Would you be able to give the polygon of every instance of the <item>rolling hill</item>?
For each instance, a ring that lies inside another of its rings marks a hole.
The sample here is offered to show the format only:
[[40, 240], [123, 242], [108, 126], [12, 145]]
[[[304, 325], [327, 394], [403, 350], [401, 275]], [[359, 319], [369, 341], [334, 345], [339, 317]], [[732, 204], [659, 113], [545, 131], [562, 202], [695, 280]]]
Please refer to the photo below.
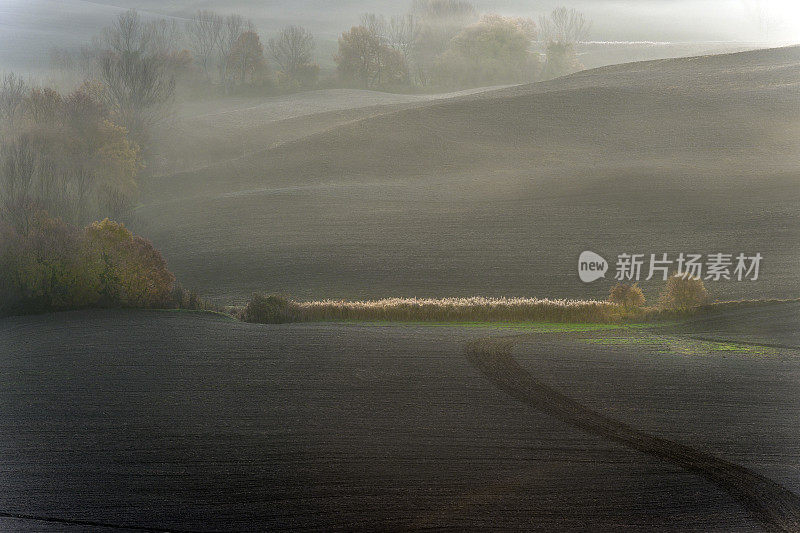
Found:
[[270, 147], [331, 129], [335, 126], [384, 112], [437, 100], [481, 92], [494, 89], [490, 87], [444, 93], [418, 94], [395, 94], [369, 90], [349, 89], [324, 89], [270, 97], [215, 97], [178, 102], [173, 118], [154, 131], [154, 156], [158, 166], [148, 174], [157, 176], [206, 167], [235, 159], [242, 159], [255, 152], [260, 152]]
[[[234, 301], [256, 290], [283, 291], [297, 297], [363, 298], [380, 296], [519, 295], [570, 297], [605, 296], [612, 281], [581, 285], [575, 271], [578, 254], [587, 248], [603, 255], [613, 264], [618, 253], [761, 253], [765, 257], [759, 281], [712, 283], [715, 296], [729, 298], [796, 295], [800, 204], [800, 47], [629, 64], [587, 71], [553, 81], [378, 111], [275, 145], [271, 138], [260, 152], [148, 182], [134, 226], [158, 245], [181, 280], [210, 296]], [[313, 127], [320, 115], [309, 115], [295, 119]], [[654, 297], [659, 284], [643, 283], [648, 296]]]

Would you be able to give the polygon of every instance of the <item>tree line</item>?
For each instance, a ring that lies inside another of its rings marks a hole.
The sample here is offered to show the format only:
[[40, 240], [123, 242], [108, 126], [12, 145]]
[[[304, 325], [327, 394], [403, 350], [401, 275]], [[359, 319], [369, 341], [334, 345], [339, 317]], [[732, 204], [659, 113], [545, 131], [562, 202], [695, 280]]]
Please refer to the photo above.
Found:
[[[360, 24], [341, 34], [335, 59], [339, 74], [343, 79], [368, 88], [381, 88], [408, 85], [427, 87], [462, 88], [481, 85], [521, 83], [553, 78], [582, 69], [577, 56], [577, 44], [585, 38], [590, 26], [584, 15], [573, 9], [559, 8], [540, 18], [538, 24], [531, 18], [507, 17], [496, 14], [480, 14], [471, 3], [461, 0], [414, 0], [409, 12], [400, 16], [387, 17], [372, 13], [363, 15]], [[534, 49], [539, 42], [543, 44], [545, 53], [541, 54]]]
[[[379, 89], [424, 88], [462, 88], [484, 84], [519, 83], [553, 78], [581, 69], [576, 48], [591, 27], [584, 15], [574, 9], [558, 8], [537, 20], [480, 12], [466, 0], [414, 0], [407, 14], [388, 17], [374, 13], [365, 13], [358, 24], [340, 35], [335, 60], [339, 84]], [[165, 100], [179, 83], [188, 91], [218, 90], [223, 93], [291, 91], [316, 87], [320, 79], [320, 68], [315, 59], [315, 38], [306, 28], [287, 25], [264, 43], [252, 21], [237, 14], [222, 15], [209, 10], [199, 10], [183, 24], [171, 19], [145, 20], [133, 10], [121, 14], [112, 25], [78, 51], [52, 50], [52, 65], [86, 79], [99, 79], [119, 93], [119, 99], [138, 99], [141, 105]]]
[[[51, 64], [57, 69], [82, 79], [98, 79], [108, 84], [121, 85], [131, 98], [140, 98], [143, 104], [150, 103], [153, 98], [164, 101], [179, 85], [187, 91], [218, 89], [225, 94], [247, 91], [279, 89], [285, 91], [315, 86], [320, 68], [314, 61], [315, 40], [309, 31], [299, 26], [286, 26], [264, 44], [253, 22], [238, 14], [222, 15], [209, 10], [199, 10], [182, 24], [173, 19], [146, 20], [133, 9], [119, 15], [115, 21], [88, 44], [76, 50], [51, 49]], [[274, 74], [268, 67], [275, 65]]]
[[[18, 227], [32, 211], [40, 209], [69, 223], [82, 224], [108, 216], [119, 217], [128, 212], [136, 195], [138, 176], [145, 164], [152, 129], [170, 115], [178, 84], [198, 77], [228, 93], [264, 83], [267, 62], [261, 41], [252, 22], [238, 15], [223, 16], [201, 9], [182, 26], [173, 20], [145, 20], [134, 10], [121, 13], [90, 45], [74, 53], [54, 52], [58, 64], [78, 74], [76, 89], [62, 93], [51, 87], [36, 87], [11, 73], [0, 77], [0, 218]], [[288, 26], [267, 42], [267, 53], [278, 66], [276, 71], [283, 85], [295, 87], [313, 86], [319, 69], [313, 62], [314, 38], [303, 28]]]

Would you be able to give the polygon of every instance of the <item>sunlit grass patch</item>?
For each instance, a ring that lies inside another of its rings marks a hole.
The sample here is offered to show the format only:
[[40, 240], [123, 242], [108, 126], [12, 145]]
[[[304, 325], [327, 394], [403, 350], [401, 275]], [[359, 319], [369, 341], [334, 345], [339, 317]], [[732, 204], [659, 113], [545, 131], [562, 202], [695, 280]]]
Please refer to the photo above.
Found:
[[652, 335], [638, 335], [634, 336], [612, 336], [584, 339], [585, 343], [608, 346], [644, 346], [655, 347], [658, 353], [666, 353], [698, 356], [721, 352], [735, 353], [755, 355], [772, 355], [776, 353], [775, 349], [770, 347], [749, 345], [726, 341], [710, 341], [687, 338]]
[[612, 346], [631, 345], [650, 345], [661, 344], [663, 341], [657, 338], [641, 337], [604, 337], [600, 338], [594, 338], [584, 339], [586, 343]]

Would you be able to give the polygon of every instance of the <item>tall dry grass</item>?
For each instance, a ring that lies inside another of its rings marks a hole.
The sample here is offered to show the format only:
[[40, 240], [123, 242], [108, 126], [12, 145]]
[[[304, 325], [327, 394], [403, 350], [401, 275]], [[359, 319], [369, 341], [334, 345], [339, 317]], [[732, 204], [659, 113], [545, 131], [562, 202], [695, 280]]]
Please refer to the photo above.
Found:
[[441, 299], [395, 298], [367, 301], [331, 301], [290, 302], [298, 321], [355, 321], [450, 322], [489, 322], [498, 321], [521, 322], [613, 322], [621, 319], [623, 312], [620, 306], [603, 301], [589, 300], [559, 300], [528, 298], [493, 298], [474, 297], [470, 298], [445, 298]]
[[800, 301], [800, 299], [747, 300], [717, 302], [686, 309], [675, 309], [658, 306], [650, 307], [627, 306], [607, 301], [591, 300], [562, 300], [527, 298], [486, 298], [482, 297], [430, 299], [410, 298], [394, 298], [366, 301], [328, 300], [299, 302], [278, 296], [254, 295], [245, 307], [231, 310], [232, 314], [245, 321], [263, 323], [340, 321], [437, 322], [547, 322], [580, 323], [648, 322], [682, 320], [693, 316], [739, 308]]

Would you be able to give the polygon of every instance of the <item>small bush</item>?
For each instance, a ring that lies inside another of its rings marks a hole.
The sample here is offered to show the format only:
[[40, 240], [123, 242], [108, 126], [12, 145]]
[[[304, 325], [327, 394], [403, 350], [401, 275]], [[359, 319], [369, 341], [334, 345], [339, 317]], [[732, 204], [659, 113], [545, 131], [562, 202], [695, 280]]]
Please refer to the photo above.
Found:
[[210, 302], [203, 300], [195, 290], [185, 289], [180, 283], [176, 282], [171, 293], [167, 307], [186, 310], [218, 310], [219, 308]]
[[286, 298], [275, 295], [270, 295], [254, 294], [246, 305], [241, 314], [241, 319], [247, 322], [275, 324], [290, 322], [294, 320], [296, 314], [294, 311], [292, 303]]
[[639, 307], [643, 306], [645, 302], [644, 294], [638, 284], [629, 285], [624, 283], [617, 283], [611, 290], [609, 296], [609, 302], [620, 305], [626, 308]]
[[660, 302], [662, 306], [668, 309], [684, 311], [710, 303], [710, 296], [701, 279], [687, 274], [677, 273], [669, 278], [665, 287], [660, 296]]

